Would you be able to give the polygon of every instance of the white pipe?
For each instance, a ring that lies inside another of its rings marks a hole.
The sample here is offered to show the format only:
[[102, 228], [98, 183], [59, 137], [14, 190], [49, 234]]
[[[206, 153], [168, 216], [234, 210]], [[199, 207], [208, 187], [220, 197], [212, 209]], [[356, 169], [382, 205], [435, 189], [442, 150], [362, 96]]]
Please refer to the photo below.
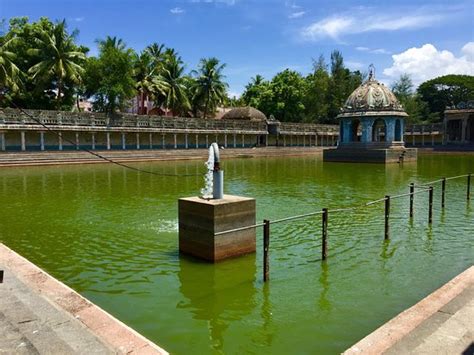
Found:
[[213, 180], [213, 199], [223, 199], [223, 187], [224, 185], [223, 172], [220, 168], [220, 157], [218, 144], [214, 142], [210, 145], [214, 155]]

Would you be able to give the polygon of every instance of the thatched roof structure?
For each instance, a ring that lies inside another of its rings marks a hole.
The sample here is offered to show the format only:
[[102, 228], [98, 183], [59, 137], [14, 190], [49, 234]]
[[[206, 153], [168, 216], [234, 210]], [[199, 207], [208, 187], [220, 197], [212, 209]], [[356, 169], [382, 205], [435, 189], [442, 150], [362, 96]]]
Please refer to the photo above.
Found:
[[249, 106], [244, 107], [240, 107], [232, 109], [223, 115], [221, 119], [232, 120], [245, 120], [258, 121], [262, 121], [266, 120], [265, 114], [258, 110]]

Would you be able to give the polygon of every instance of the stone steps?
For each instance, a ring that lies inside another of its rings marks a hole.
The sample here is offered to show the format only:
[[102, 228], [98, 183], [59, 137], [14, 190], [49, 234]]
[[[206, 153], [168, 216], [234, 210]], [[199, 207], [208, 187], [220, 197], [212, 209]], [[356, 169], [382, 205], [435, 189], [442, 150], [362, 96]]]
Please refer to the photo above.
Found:
[[[64, 164], [103, 163], [104, 160], [83, 151], [61, 152], [14, 152], [0, 153], [0, 167], [12, 166], [47, 165]], [[95, 151], [95, 152], [109, 159], [119, 162], [130, 162], [170, 160], [206, 159], [208, 154], [207, 149], [190, 149], [188, 150], [153, 150]], [[221, 150], [221, 156], [225, 158], [242, 157], [263, 157], [319, 154], [323, 151], [321, 147], [295, 147], [263, 147], [261, 148], [230, 148]]]

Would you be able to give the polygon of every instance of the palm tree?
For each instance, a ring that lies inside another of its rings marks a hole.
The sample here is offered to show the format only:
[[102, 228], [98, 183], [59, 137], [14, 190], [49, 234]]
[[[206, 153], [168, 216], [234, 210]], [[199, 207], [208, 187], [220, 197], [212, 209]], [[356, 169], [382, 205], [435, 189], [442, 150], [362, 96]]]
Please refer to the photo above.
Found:
[[162, 64], [164, 60], [164, 51], [165, 47], [162, 43], [161, 45], [156, 42], [146, 47], [145, 51], [151, 56], [152, 60], [154, 66], [158, 66]]
[[163, 103], [165, 107], [172, 110], [172, 112], [180, 114], [185, 113], [191, 108], [189, 100], [187, 96], [185, 81], [185, 79], [183, 75], [184, 69], [183, 63], [180, 57], [176, 57], [174, 53], [168, 58], [163, 68], [160, 80], [164, 85], [164, 99]]
[[97, 40], [96, 42], [98, 45], [100, 50], [103, 51], [109, 48], [114, 48], [120, 51], [125, 51], [126, 49], [126, 45], [124, 41], [120, 38], [108, 36], [103, 40]]
[[57, 108], [60, 109], [61, 99], [65, 81], [79, 83], [82, 75], [84, 72], [83, 64], [86, 58], [85, 54], [78, 49], [74, 42], [75, 33], [71, 34], [67, 34], [65, 19], [61, 22], [55, 24], [50, 32], [42, 30], [34, 40], [35, 48], [28, 49], [28, 53], [39, 57], [40, 61], [29, 69], [28, 73], [32, 75], [32, 80], [44, 80], [52, 78], [56, 81], [57, 91]]
[[144, 50], [140, 55], [136, 57], [134, 70], [135, 74], [136, 88], [139, 93], [137, 100], [140, 100], [138, 105], [138, 114], [146, 114], [145, 105], [145, 99], [153, 95], [157, 96], [164, 95], [165, 88], [165, 84], [162, 80], [160, 74], [162, 70], [163, 64], [157, 62], [158, 58], [152, 56], [148, 50]]
[[0, 93], [4, 90], [8, 88], [12, 91], [17, 91], [21, 85], [21, 81], [20, 77], [21, 73], [20, 69], [16, 66], [15, 61], [16, 57], [15, 53], [10, 51], [10, 47], [16, 39], [14, 38], [7, 39], [4, 37], [0, 39]]
[[223, 81], [225, 77], [222, 72], [226, 65], [224, 64], [220, 64], [218, 59], [214, 57], [207, 59], [203, 58], [200, 62], [199, 67], [197, 71], [193, 71], [193, 75], [196, 77], [193, 88], [193, 101], [194, 101], [203, 106], [203, 117], [206, 119], [209, 109], [215, 110], [216, 106], [224, 101], [226, 97], [226, 89], [228, 88], [228, 84]]

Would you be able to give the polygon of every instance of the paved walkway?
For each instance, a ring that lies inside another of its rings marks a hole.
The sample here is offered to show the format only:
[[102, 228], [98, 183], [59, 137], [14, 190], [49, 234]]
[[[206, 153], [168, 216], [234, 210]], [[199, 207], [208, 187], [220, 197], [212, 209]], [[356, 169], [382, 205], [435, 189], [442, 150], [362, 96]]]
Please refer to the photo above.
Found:
[[474, 265], [412, 307], [406, 310], [382, 326], [347, 350], [344, 354], [386, 354], [390, 355], [401, 354], [474, 354]]
[[392, 346], [385, 354], [462, 354], [469, 350], [468, 354], [474, 354], [474, 283], [465, 290], [450, 302], [441, 308], [434, 314], [423, 322], [410, 333]]
[[76, 319], [69, 314], [61, 311], [56, 308], [47, 300], [34, 292], [2, 265], [0, 263], [0, 268], [5, 270], [4, 282], [0, 286], [0, 353], [11, 354], [69, 354], [73, 353], [92, 354], [108, 354], [113, 352], [108, 346], [104, 344]]
[[167, 352], [92, 303], [80, 295], [4, 245], [0, 243], [0, 270], [4, 270], [4, 279], [0, 286], [0, 354], [167, 354]]

